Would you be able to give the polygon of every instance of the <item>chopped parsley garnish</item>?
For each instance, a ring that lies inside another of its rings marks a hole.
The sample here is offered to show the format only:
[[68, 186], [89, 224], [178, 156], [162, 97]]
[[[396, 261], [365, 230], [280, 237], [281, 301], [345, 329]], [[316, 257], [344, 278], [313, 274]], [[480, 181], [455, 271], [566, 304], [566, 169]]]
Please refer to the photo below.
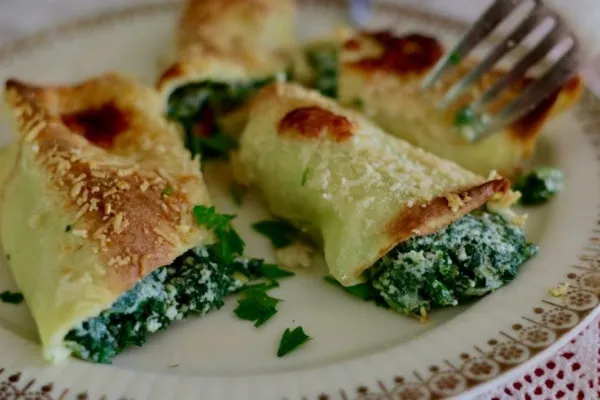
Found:
[[306, 167], [303, 172], [301, 182], [301, 186], [305, 186], [308, 180], [310, 169], [307, 167]]
[[262, 264], [259, 270], [259, 275], [272, 281], [276, 281], [278, 279], [295, 276], [295, 273], [290, 271], [285, 270], [274, 264], [268, 264], [264, 263], [266, 264]]
[[0, 293], [0, 301], [4, 302], [5, 303], [15, 304], [19, 304], [23, 302], [24, 298], [22, 294], [23, 293], [16, 292], [12, 292], [7, 290], [5, 291]]
[[12, 259], [11, 258], [10, 254], [6, 254], [7, 261], [8, 260]]
[[476, 118], [474, 113], [473, 113], [472, 109], [467, 106], [463, 108], [456, 113], [455, 118], [454, 125], [457, 127], [464, 127], [470, 125], [474, 122]]
[[249, 320], [254, 322], [255, 327], [259, 327], [277, 313], [277, 304], [282, 300], [268, 296], [267, 291], [275, 287], [279, 286], [278, 279], [290, 277], [296, 275], [292, 272], [284, 270], [273, 264], [262, 263], [252, 269], [258, 277], [266, 279], [268, 281], [246, 285], [242, 291], [242, 298], [238, 300], [238, 305], [234, 312], [240, 319]]
[[556, 194], [562, 190], [564, 183], [564, 174], [560, 169], [546, 166], [540, 166], [519, 177], [514, 183], [513, 188], [521, 193], [520, 203], [524, 205], [539, 205], [547, 202], [557, 195]]
[[280, 268], [274, 264], [261, 263], [261, 264], [252, 269], [257, 277], [264, 279], [264, 281], [246, 285], [242, 291], [249, 291], [256, 290], [264, 292], [276, 287], [280, 287], [278, 280], [289, 277], [295, 276], [295, 273]]
[[458, 65], [461, 61], [461, 57], [456, 53], [454, 52], [450, 54], [449, 59], [450, 63], [454, 65]]
[[313, 86], [324, 95], [333, 98], [337, 98], [338, 84], [338, 66], [339, 50], [334, 46], [324, 45], [307, 50], [306, 54], [309, 65], [316, 71], [316, 79]]
[[245, 286], [242, 290], [243, 291], [249, 291], [254, 290], [267, 291], [269, 290], [280, 286], [277, 280], [270, 280], [266, 282], [255, 283], [246, 285]]
[[356, 285], [350, 286], [345, 287], [332, 277], [330, 276], [325, 276], [324, 280], [332, 285], [340, 287], [350, 294], [359, 298], [365, 301], [369, 301], [374, 300], [376, 305], [386, 308], [390, 308], [389, 307], [377, 289], [375, 289], [371, 283], [367, 282]]
[[174, 190], [172, 186], [168, 185], [163, 191], [162, 193], [164, 196], [168, 196], [172, 195]]
[[235, 257], [243, 254], [245, 244], [235, 229], [232, 229], [231, 222], [235, 217], [234, 215], [220, 214], [216, 214], [215, 207], [195, 206], [193, 211], [197, 224], [202, 225], [214, 231], [216, 235], [218, 243], [215, 245], [217, 253], [225, 263], [230, 263]]
[[313, 338], [305, 334], [302, 327], [298, 327], [292, 330], [291, 331], [288, 327], [284, 332], [281, 339], [277, 353], [277, 357], [282, 357], [296, 349]]
[[231, 262], [234, 257], [237, 256], [242, 255], [245, 247], [245, 243], [239, 235], [232, 227], [221, 231], [217, 231], [219, 238], [219, 242], [217, 246], [220, 255], [222, 260], [227, 263]]
[[265, 220], [253, 224], [252, 226], [254, 230], [268, 238], [276, 249], [282, 248], [290, 245], [297, 239], [298, 235], [297, 229], [285, 222], [279, 221]]
[[229, 192], [235, 204], [239, 206], [242, 205], [243, 200], [246, 191], [244, 186], [236, 183], [232, 183], [229, 188]]
[[198, 205], [193, 208], [193, 212], [196, 219], [196, 221], [199, 225], [203, 225], [209, 229], [221, 230], [224, 229], [229, 228], [230, 223], [235, 217], [235, 215], [221, 214], [217, 214], [214, 206], [209, 207]]
[[72, 225], [67, 225], [65, 229], [66, 234], [67, 233], [71, 231], [72, 229]]
[[282, 300], [269, 296], [263, 288], [254, 287], [243, 290], [243, 298], [238, 300], [238, 306], [233, 312], [241, 319], [253, 321], [255, 327], [260, 327], [274, 315], [277, 313], [277, 304]]

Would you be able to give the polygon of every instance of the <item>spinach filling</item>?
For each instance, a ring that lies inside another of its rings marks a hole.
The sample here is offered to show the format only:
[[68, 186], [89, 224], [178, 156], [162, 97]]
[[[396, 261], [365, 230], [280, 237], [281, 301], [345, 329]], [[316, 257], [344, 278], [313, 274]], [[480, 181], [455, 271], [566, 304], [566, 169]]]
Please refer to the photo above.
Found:
[[520, 203], [524, 205], [538, 205], [546, 203], [556, 196], [556, 194], [562, 190], [564, 183], [564, 174], [560, 169], [546, 166], [540, 166], [519, 177], [514, 183], [513, 188], [521, 193]]
[[206, 81], [186, 85], [176, 89], [169, 97], [167, 115], [169, 119], [178, 121], [185, 130], [185, 144], [193, 156], [200, 154], [205, 158], [217, 158], [226, 156], [229, 151], [237, 147], [236, 139], [229, 135], [233, 132], [224, 132], [217, 122], [218, 117], [239, 107], [263, 86], [276, 80], [283, 79], [279, 76], [272, 76], [267, 78], [252, 81], [227, 83], [222, 82]]
[[262, 260], [237, 258], [225, 266], [219, 255], [211, 248], [197, 247], [176, 259], [173, 263], [155, 271], [136, 284], [132, 289], [120, 296], [111, 308], [104, 311], [98, 316], [85, 321], [66, 335], [65, 342], [76, 357], [89, 361], [101, 363], [110, 363], [112, 358], [130, 346], [140, 346], [144, 344], [151, 333], [164, 330], [173, 322], [195, 315], [201, 316], [224, 305], [224, 297], [241, 289], [247, 280], [257, 277], [263, 264]]
[[316, 89], [324, 95], [333, 98], [337, 98], [338, 76], [338, 65], [339, 53], [336, 47], [332, 45], [320, 45], [320, 46], [307, 50], [306, 53], [308, 64], [314, 69], [316, 76], [313, 86]]
[[376, 291], [382, 300], [397, 311], [418, 316], [434, 308], [457, 305], [485, 295], [499, 288], [516, 277], [520, 266], [539, 251], [537, 246], [527, 242], [523, 230], [509, 223], [499, 215], [482, 212], [467, 215], [440, 231], [431, 235], [414, 237], [398, 245], [375, 264], [370, 271], [367, 283]]

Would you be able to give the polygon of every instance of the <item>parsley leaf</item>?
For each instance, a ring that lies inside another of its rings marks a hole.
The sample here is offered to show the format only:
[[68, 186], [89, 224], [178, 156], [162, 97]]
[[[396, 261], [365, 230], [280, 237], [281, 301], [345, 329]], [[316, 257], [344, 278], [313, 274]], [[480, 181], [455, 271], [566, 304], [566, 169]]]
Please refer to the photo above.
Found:
[[456, 53], [454, 52], [450, 54], [449, 59], [450, 63], [454, 65], [456, 65], [460, 64], [461, 60], [460, 56]]
[[263, 290], [257, 287], [257, 285], [253, 288], [251, 287], [244, 290], [245, 297], [239, 300], [238, 301], [238, 305], [234, 312], [240, 319], [254, 321], [254, 326], [258, 328], [278, 312], [276, 306], [281, 300], [270, 296]]
[[308, 167], [306, 167], [303, 172], [301, 182], [301, 186], [305, 186], [308, 180], [308, 178], [310, 170]]
[[263, 278], [264, 281], [246, 285], [242, 290], [242, 292], [255, 291], [260, 291], [265, 292], [273, 288], [280, 286], [278, 280], [278, 279], [295, 276], [295, 273], [285, 270], [274, 264], [270, 264], [260, 263], [255, 270], [256, 277]]
[[215, 246], [217, 253], [224, 262], [228, 264], [232, 262], [234, 257], [242, 254], [246, 245], [239, 235], [231, 226], [231, 222], [235, 217], [235, 215], [219, 214], [215, 213], [215, 207], [195, 206], [193, 212], [197, 223], [215, 231], [218, 242]]
[[66, 234], [67, 233], [71, 231], [72, 229], [72, 225], [67, 225], [65, 229]]
[[547, 166], [538, 166], [527, 173], [522, 175], [516, 179], [513, 185], [513, 189], [521, 193], [520, 203], [523, 205], [537, 205], [545, 203], [552, 199], [559, 192], [563, 189], [564, 183], [564, 173], [559, 169]]
[[239, 206], [242, 204], [244, 196], [245, 196], [245, 187], [242, 185], [236, 183], [232, 183], [229, 188], [229, 192], [235, 204]]
[[174, 190], [172, 186], [168, 185], [163, 191], [162, 194], [165, 196], [169, 196], [173, 194], [173, 190]]
[[206, 226], [209, 229], [218, 229], [228, 227], [230, 222], [236, 217], [234, 215], [222, 214], [217, 214], [214, 207], [209, 207], [198, 205], [193, 208], [193, 211], [197, 224]]
[[253, 224], [252, 226], [254, 230], [268, 238], [276, 249], [288, 246], [297, 238], [298, 234], [296, 228], [282, 221], [275, 221], [265, 220]]
[[219, 239], [219, 243], [217, 247], [217, 253], [226, 263], [230, 263], [236, 255], [237, 256], [242, 255], [244, 251], [245, 246], [244, 242], [237, 232], [230, 226], [224, 229], [217, 229], [216, 232]]
[[302, 327], [298, 327], [292, 330], [291, 331], [288, 327], [284, 332], [281, 339], [277, 353], [277, 357], [281, 357], [289, 353], [313, 338], [305, 334]]
[[279, 281], [274, 280], [273, 281], [263, 282], [252, 284], [246, 285], [242, 288], [241, 292], [256, 290], [263, 291], [265, 292], [269, 290], [280, 286], [278, 282]]
[[474, 113], [473, 113], [472, 109], [467, 106], [458, 111], [455, 116], [454, 126], [458, 127], [462, 127], [470, 125], [474, 122], [476, 118]]
[[295, 275], [295, 273], [290, 271], [285, 270], [274, 264], [263, 264], [260, 268], [260, 275], [272, 281], [282, 278], [290, 277]]
[[16, 292], [11, 292], [7, 290], [5, 291], [0, 293], [0, 301], [4, 302], [5, 303], [16, 304], [20, 304], [24, 299], [22, 293]]
[[385, 301], [380, 295], [378, 290], [376, 289], [368, 282], [346, 287], [342, 285], [336, 280], [330, 276], [325, 276], [324, 279], [327, 282], [331, 284], [339, 287], [343, 289], [350, 294], [359, 298], [365, 301], [369, 301], [374, 300], [377, 305], [386, 308], [390, 308]]

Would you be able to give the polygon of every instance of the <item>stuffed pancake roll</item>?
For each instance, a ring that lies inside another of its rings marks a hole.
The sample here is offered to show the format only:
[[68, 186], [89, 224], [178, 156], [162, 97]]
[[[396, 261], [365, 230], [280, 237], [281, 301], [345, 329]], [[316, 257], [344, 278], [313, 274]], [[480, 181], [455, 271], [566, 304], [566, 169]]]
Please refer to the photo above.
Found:
[[0, 239], [11, 270], [37, 325], [45, 357], [55, 363], [71, 355], [95, 362], [106, 362], [130, 345], [141, 346], [150, 333], [164, 329], [172, 322], [193, 314], [201, 315], [222, 305], [224, 296], [242, 286], [231, 270], [217, 262], [211, 252], [212, 234], [194, 221], [193, 206], [209, 205], [209, 198], [198, 164], [181, 145], [177, 129], [163, 118], [160, 97], [156, 92], [120, 75], [106, 75], [74, 86], [60, 87], [42, 87], [11, 80], [6, 83], [5, 97], [16, 123], [17, 139], [10, 151], [1, 153], [9, 171], [2, 184], [0, 204]]
[[[486, 179], [385, 133], [358, 113], [344, 109], [318, 93], [293, 84], [276, 84], [263, 89], [253, 101], [248, 124], [240, 140], [240, 158], [250, 183], [259, 189], [273, 214], [292, 223], [321, 246], [331, 275], [345, 287], [363, 282], [372, 286], [389, 305], [405, 313], [420, 314], [434, 307], [456, 304], [460, 301], [486, 294], [515, 277], [518, 267], [535, 252], [536, 248], [526, 242], [522, 231], [516, 224], [520, 219], [502, 208], [514, 201], [507, 180], [497, 177]], [[491, 203], [503, 216], [487, 212], [481, 207]]]
[[294, 45], [295, 17], [295, 6], [292, 0], [237, 0], [224, 2], [219, 0], [189, 0], [184, 8], [177, 36], [177, 59], [159, 78], [157, 86], [163, 97], [169, 118], [180, 122], [185, 130], [186, 146], [194, 153], [201, 153], [206, 156], [221, 156], [235, 146], [235, 138], [244, 126], [247, 116], [246, 101], [260, 87], [271, 81], [285, 79], [291, 61], [287, 50]]
[[[477, 65], [478, 59], [456, 60], [456, 70], [448, 75], [436, 86], [426, 91], [420, 90], [423, 79], [445, 52], [443, 45], [436, 38], [415, 33], [398, 36], [388, 32], [346, 32], [340, 38], [307, 46], [306, 56], [314, 70], [313, 86], [326, 95], [336, 98], [341, 104], [362, 111], [386, 131], [443, 158], [453, 161], [474, 172], [485, 176], [493, 170], [511, 178], [518, 173], [523, 161], [531, 156], [544, 126], [548, 121], [577, 102], [583, 86], [578, 77], [572, 78], [526, 115], [497, 134], [475, 143], [470, 143], [467, 139], [473, 121], [464, 107], [479, 97], [499, 79], [506, 75], [506, 70], [499, 67], [488, 72], [465, 92], [444, 112], [440, 112], [437, 106], [449, 89]], [[498, 110], [517, 97], [534, 80], [528, 76], [515, 81], [509, 90], [505, 90], [496, 102], [491, 105], [490, 111]]]

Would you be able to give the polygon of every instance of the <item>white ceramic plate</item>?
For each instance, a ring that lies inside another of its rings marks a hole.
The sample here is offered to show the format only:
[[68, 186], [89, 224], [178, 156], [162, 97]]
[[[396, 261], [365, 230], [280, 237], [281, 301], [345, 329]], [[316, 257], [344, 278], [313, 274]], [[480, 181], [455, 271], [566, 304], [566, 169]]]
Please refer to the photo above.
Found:
[[[588, 94], [578, 109], [549, 124], [535, 159], [561, 167], [566, 173], [567, 190], [549, 205], [530, 211], [529, 236], [542, 247], [540, 254], [524, 266], [518, 280], [473, 305], [434, 312], [426, 325], [351, 297], [322, 281], [326, 271], [323, 263], [286, 281], [273, 293], [284, 300], [277, 315], [259, 330], [232, 315], [234, 298], [220, 311], [202, 318], [188, 320], [152, 337], [143, 348], [126, 351], [110, 367], [73, 360], [51, 368], [42, 361], [34, 324], [25, 305], [0, 304], [0, 399], [12, 399], [36, 393], [43, 399], [262, 399], [385, 399], [392, 398], [425, 399], [479, 392], [490, 388], [511, 373], [517, 374], [540, 357], [557, 349], [598, 313], [600, 277], [600, 104]], [[179, 6], [171, 4], [146, 5], [74, 22], [0, 49], [0, 80], [12, 76], [44, 83], [72, 82], [111, 69], [133, 74], [151, 85], [157, 73], [157, 61], [170, 44]], [[247, 199], [241, 211], [230, 203], [226, 188], [216, 177], [217, 166], [209, 169], [208, 180], [213, 197], [221, 211], [238, 213], [236, 225], [249, 244], [249, 255], [273, 259], [268, 242], [250, 231], [249, 224], [268, 216], [258, 199]], [[432, 33], [448, 42], [454, 41], [463, 26], [449, 21], [387, 5], [379, 8], [373, 25]], [[300, 1], [302, 39], [325, 33], [343, 19], [342, 1]], [[274, 355], [283, 329], [301, 324], [314, 339], [296, 352], [280, 359]], [[6, 265], [0, 267], [0, 290], [16, 289]], [[571, 284], [566, 299], [553, 298], [547, 291], [562, 282]], [[11, 133], [5, 123], [0, 122], [0, 145], [10, 141]]]

